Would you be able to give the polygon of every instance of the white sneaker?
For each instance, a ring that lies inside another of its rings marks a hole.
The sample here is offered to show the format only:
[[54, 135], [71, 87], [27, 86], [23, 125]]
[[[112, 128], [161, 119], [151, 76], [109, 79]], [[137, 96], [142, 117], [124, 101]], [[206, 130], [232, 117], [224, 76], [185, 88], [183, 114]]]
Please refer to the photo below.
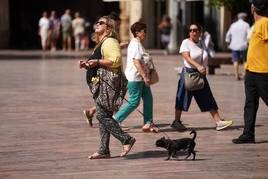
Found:
[[216, 125], [216, 130], [218, 130], [218, 131], [223, 129], [231, 125], [232, 125], [233, 122], [231, 121], [219, 121]]

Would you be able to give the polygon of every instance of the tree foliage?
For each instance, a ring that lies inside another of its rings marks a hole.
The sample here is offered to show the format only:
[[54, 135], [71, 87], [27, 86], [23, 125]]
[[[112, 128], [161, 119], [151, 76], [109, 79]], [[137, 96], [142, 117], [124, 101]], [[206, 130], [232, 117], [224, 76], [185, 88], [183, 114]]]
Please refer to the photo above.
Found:
[[217, 8], [224, 7], [228, 10], [232, 12], [232, 14], [236, 14], [240, 12], [248, 12], [249, 14], [250, 10], [250, 5], [249, 0], [210, 0], [208, 4], [206, 5], [211, 6], [216, 6]]

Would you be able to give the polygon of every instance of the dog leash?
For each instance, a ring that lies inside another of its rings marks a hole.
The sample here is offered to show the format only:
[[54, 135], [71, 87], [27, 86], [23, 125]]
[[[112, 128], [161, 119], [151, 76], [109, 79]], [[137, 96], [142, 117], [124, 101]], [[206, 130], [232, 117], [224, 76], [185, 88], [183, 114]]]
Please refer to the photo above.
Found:
[[[158, 132], [162, 132], [168, 139], [168, 141], [169, 139], [172, 143], [173, 141], [166, 132], [162, 131], [160, 127], [153, 122], [150, 123], [154, 125], [152, 126], [154, 126], [160, 131]], [[106, 83], [112, 90], [116, 91], [106, 80], [102, 80], [104, 79], [100, 77], [100, 80]], [[138, 109], [136, 108], [135, 110], [143, 116], [145, 116], [145, 114]], [[129, 102], [124, 96], [123, 98], [128, 104]]]

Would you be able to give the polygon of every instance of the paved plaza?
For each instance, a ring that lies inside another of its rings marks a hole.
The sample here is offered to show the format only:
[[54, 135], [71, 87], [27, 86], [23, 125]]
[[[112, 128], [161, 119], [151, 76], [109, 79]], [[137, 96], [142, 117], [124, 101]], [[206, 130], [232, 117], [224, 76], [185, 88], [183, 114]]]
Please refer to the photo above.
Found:
[[[173, 139], [177, 139], [190, 136], [188, 131], [181, 133], [171, 129], [170, 124], [174, 119], [174, 113], [175, 97], [179, 76], [174, 68], [183, 66], [182, 58], [178, 55], [163, 56], [162, 51], [152, 50], [154, 62], [159, 74], [160, 79], [159, 83], [151, 86], [154, 99], [154, 122], [162, 128], [158, 134], [148, 133], [143, 133], [141, 129], [143, 122], [142, 116], [135, 110], [123, 123], [132, 129], [128, 133], [136, 138], [137, 142], [126, 158], [119, 158], [122, 146], [116, 138], [111, 137], [110, 144], [112, 159], [90, 160], [86, 157], [98, 150], [99, 142], [98, 120], [93, 119], [93, 128], [88, 127], [82, 111], [94, 105], [85, 80], [85, 71], [78, 69], [77, 60], [85, 58], [87, 53], [66, 52], [46, 53], [39, 51], [0, 51], [0, 179], [114, 179], [158, 179], [163, 178], [168, 179], [172, 178], [181, 179], [263, 179], [268, 178], [268, 109], [261, 99], [256, 124], [256, 144], [249, 144], [235, 145], [230, 141], [242, 134], [243, 126], [243, 110], [245, 98], [244, 89], [244, 81], [235, 81], [232, 65], [222, 65], [220, 69], [216, 69], [216, 74], [207, 76], [215, 98], [219, 107], [219, 112], [225, 120], [233, 120], [233, 125], [226, 130], [216, 131], [214, 122], [209, 113], [201, 113], [195, 101], [193, 99], [189, 112], [181, 114], [183, 122], [188, 128], [197, 130], [196, 147], [196, 161], [190, 159], [184, 160], [186, 153], [180, 152], [177, 158], [166, 162], [167, 150], [155, 147], [155, 141], [164, 136], [163, 131]], [[139, 109], [142, 110], [142, 101]]]

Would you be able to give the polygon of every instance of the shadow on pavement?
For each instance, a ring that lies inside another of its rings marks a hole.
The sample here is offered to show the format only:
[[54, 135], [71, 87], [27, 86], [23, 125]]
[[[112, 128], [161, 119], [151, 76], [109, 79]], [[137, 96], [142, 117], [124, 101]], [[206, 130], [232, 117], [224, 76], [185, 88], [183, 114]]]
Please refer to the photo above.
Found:
[[[163, 158], [163, 160], [166, 160], [168, 156], [168, 152], [164, 150], [162, 151], [146, 151], [132, 154], [128, 154], [126, 157], [126, 159], [134, 159], [151, 158]], [[191, 157], [193, 156], [191, 156], [187, 159], [184, 158], [187, 156], [187, 152], [183, 151], [179, 151], [177, 152], [177, 156], [176, 158], [172, 158], [169, 160], [182, 161], [193, 161]], [[208, 160], [206, 159], [196, 159], [196, 161], [201, 160]]]
[[[188, 132], [193, 130], [197, 131], [206, 130], [215, 130], [215, 127], [189, 127], [188, 130], [184, 131], [185, 132], [189, 131]], [[235, 130], [244, 129], [244, 125], [233, 125], [229, 127], [222, 130], [222, 131], [227, 130]], [[169, 129], [164, 129], [160, 131], [167, 132], [174, 131], [176, 130], [171, 128]], [[257, 125], [254, 127], [261, 127], [264, 125]]]
[[266, 140], [263, 140], [255, 142], [255, 144], [257, 144], [268, 143], [268, 141]]

